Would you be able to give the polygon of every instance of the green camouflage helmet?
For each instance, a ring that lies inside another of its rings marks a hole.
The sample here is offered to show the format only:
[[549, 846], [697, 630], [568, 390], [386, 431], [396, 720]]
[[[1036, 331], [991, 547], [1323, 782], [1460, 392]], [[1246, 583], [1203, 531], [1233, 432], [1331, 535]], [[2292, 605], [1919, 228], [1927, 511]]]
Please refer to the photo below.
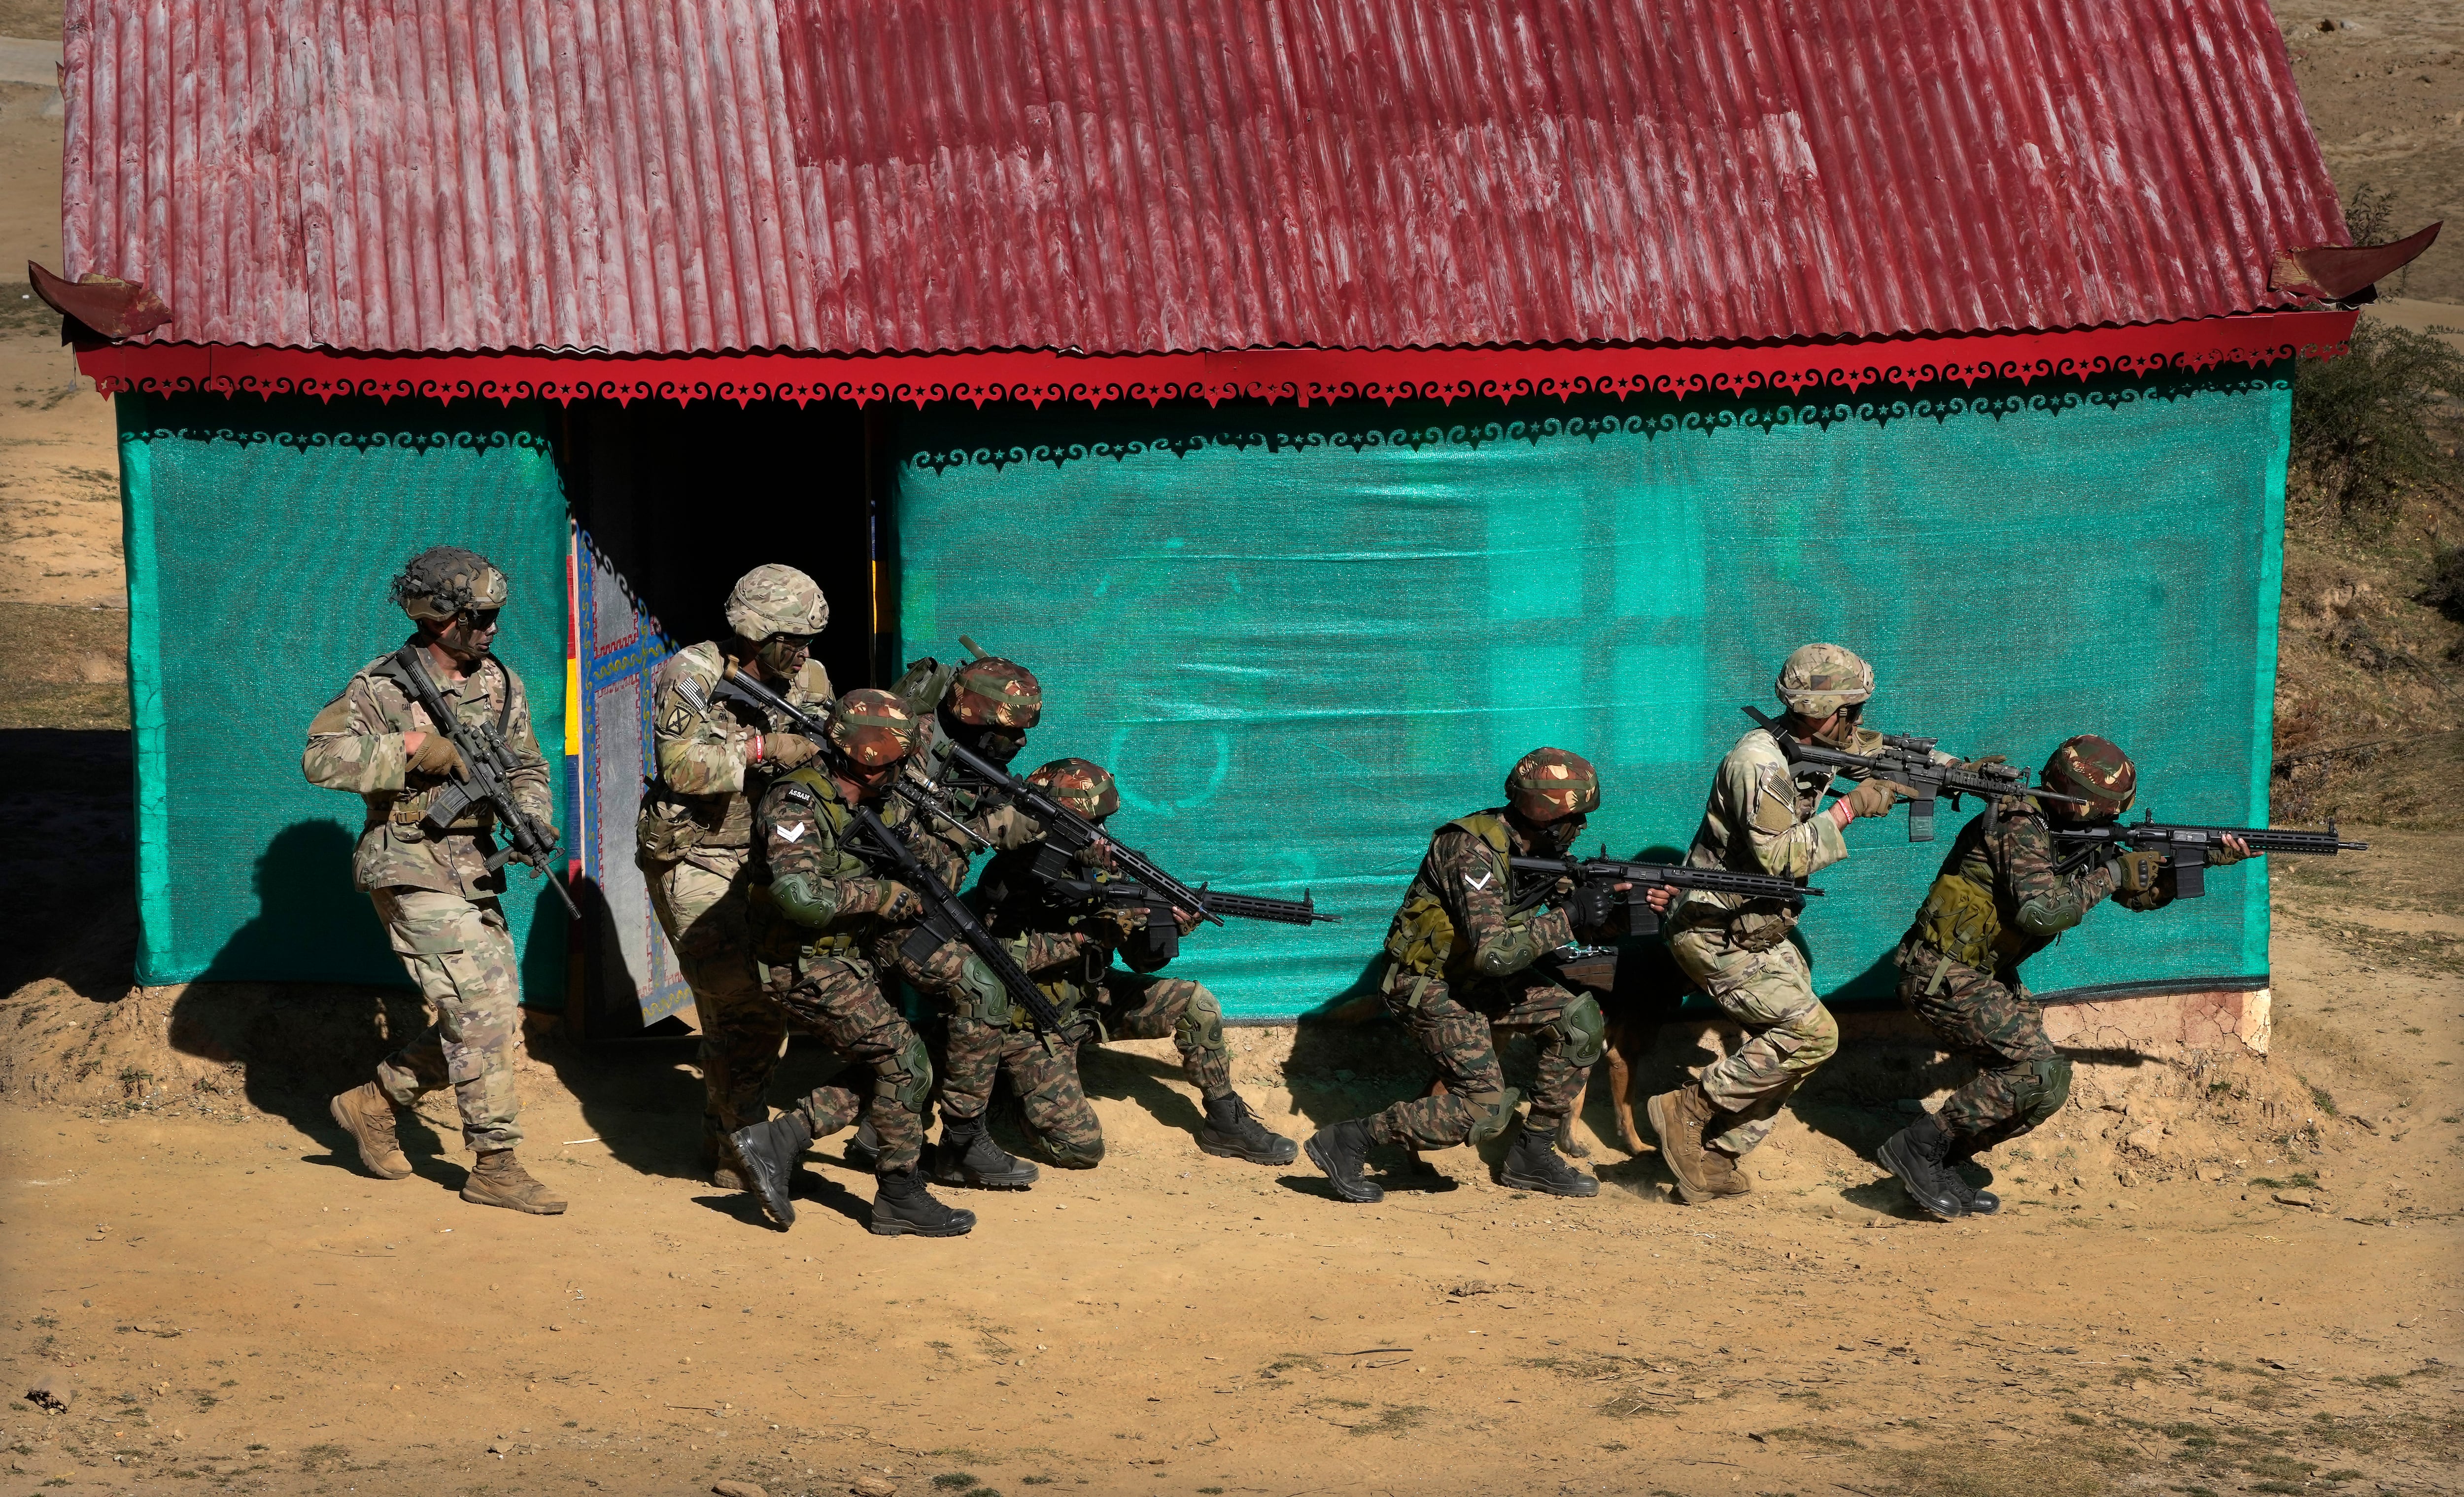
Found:
[[1071, 757], [1048, 762], [1025, 778], [1031, 782], [1046, 789], [1067, 805], [1090, 820], [1102, 820], [1119, 809], [1120, 801], [1114, 779], [1107, 770], [1088, 760]]
[[825, 724], [831, 745], [845, 759], [860, 768], [874, 769], [892, 764], [905, 758], [913, 748], [916, 734], [916, 719], [897, 698], [886, 691], [864, 689], [847, 693], [832, 702]]
[[1876, 677], [1869, 664], [1843, 647], [1826, 643], [1815, 643], [1798, 647], [1786, 660], [1774, 685], [1777, 696], [1788, 709], [1808, 719], [1827, 718], [1847, 705], [1864, 702], [1872, 695]]
[[788, 565], [771, 563], [756, 567], [737, 582], [725, 604], [725, 618], [730, 627], [740, 638], [757, 644], [776, 634], [809, 635], [821, 633], [828, 623], [828, 605], [819, 585], [807, 574]]
[[1593, 763], [1576, 754], [1551, 746], [1535, 749], [1519, 760], [1506, 778], [1506, 792], [1509, 805], [1530, 822], [1543, 825], [1596, 809], [1601, 803], [1599, 780]]
[[944, 700], [958, 722], [975, 727], [998, 727], [1023, 730], [1034, 727], [1040, 721], [1042, 695], [1038, 678], [1023, 667], [1001, 657], [986, 656], [969, 662], [958, 669]]
[[442, 624], [465, 609], [494, 609], [503, 607], [509, 595], [509, 583], [504, 574], [478, 554], [457, 546], [434, 546], [411, 559], [390, 584], [390, 595], [413, 621]]
[[2054, 753], [2042, 770], [2039, 782], [2052, 791], [2082, 797], [2089, 801], [2088, 814], [2115, 817], [2129, 809], [2135, 800], [2136, 771], [2132, 760], [2118, 745], [2097, 735], [2080, 735], [2064, 741]]

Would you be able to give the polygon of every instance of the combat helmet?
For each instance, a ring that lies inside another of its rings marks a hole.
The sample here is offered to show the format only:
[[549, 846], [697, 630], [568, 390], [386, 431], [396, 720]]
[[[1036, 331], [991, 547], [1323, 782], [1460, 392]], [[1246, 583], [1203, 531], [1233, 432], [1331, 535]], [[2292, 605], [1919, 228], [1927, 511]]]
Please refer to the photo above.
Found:
[[2096, 735], [2079, 735], [2061, 743], [2047, 761], [2040, 776], [2040, 783], [2052, 792], [2079, 796], [2090, 803], [2079, 814], [2098, 817], [2116, 817], [2129, 809], [2135, 800], [2136, 773], [2132, 760], [2116, 743]]
[[911, 752], [916, 737], [917, 721], [894, 694], [875, 689], [860, 689], [838, 697], [831, 706], [825, 725], [832, 748], [847, 761], [862, 769], [878, 769], [897, 762]]
[[1580, 755], [1553, 747], [1540, 747], [1524, 756], [1507, 774], [1505, 786], [1508, 805], [1531, 823], [1544, 825], [1595, 810], [1601, 803], [1599, 778], [1594, 765]]
[[466, 609], [495, 609], [503, 606], [509, 596], [509, 582], [502, 572], [474, 552], [457, 546], [434, 546], [413, 557], [390, 584], [390, 596], [414, 622], [443, 624]]
[[1876, 678], [1870, 664], [1843, 647], [1827, 643], [1814, 643], [1801, 646], [1788, 656], [1774, 685], [1778, 699], [1791, 711], [1807, 719], [1825, 719], [1844, 707], [1866, 701], [1872, 694]]
[[1090, 820], [1099, 821], [1118, 810], [1121, 803], [1113, 777], [1104, 767], [1082, 758], [1069, 757], [1045, 764], [1026, 777], [1028, 782], [1044, 787], [1072, 809]]
[[825, 629], [829, 615], [828, 605], [818, 583], [798, 568], [773, 562], [754, 568], [736, 583], [725, 604], [725, 621], [738, 637], [757, 644], [778, 634], [815, 635]]
[[1040, 683], [1032, 672], [1009, 659], [987, 655], [959, 666], [942, 701], [958, 723], [973, 727], [993, 727], [1022, 730], [1033, 728], [1040, 721], [1042, 698]]

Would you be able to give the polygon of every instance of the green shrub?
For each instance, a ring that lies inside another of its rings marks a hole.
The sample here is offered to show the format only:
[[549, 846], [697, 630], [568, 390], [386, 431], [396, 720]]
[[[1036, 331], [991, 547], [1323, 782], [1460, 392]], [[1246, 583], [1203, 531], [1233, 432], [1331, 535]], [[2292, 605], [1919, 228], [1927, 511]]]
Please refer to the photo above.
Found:
[[2384, 324], [2365, 316], [2356, 326], [2347, 355], [2323, 361], [2297, 362], [2292, 419], [2292, 464], [2304, 485], [2330, 513], [2350, 519], [2385, 517], [2409, 486], [2450, 481], [2457, 474], [2454, 458], [2431, 429], [2443, 400], [2464, 392], [2464, 357], [2437, 338]]

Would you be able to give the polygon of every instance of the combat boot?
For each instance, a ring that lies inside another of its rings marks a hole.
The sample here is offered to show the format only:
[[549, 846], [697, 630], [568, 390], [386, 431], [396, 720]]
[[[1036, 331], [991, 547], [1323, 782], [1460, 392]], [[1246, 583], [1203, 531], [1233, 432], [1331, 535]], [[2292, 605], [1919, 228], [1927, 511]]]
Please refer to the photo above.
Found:
[[539, 1215], [563, 1214], [568, 1202], [550, 1196], [545, 1186], [526, 1172], [510, 1149], [479, 1152], [473, 1168], [459, 1193], [464, 1200]]
[[1291, 1140], [1270, 1131], [1259, 1121], [1242, 1097], [1237, 1092], [1204, 1099], [1205, 1122], [1198, 1137], [1199, 1148], [1212, 1156], [1239, 1158], [1268, 1166], [1286, 1166], [1295, 1161], [1299, 1147]]
[[1902, 1179], [1908, 1198], [1923, 1211], [1943, 1221], [1954, 1221], [1968, 1214], [1962, 1184], [1944, 1163], [1951, 1141], [1933, 1115], [1926, 1114], [1884, 1142], [1878, 1151], [1877, 1161]]
[[701, 1170], [707, 1181], [715, 1188], [728, 1191], [745, 1191], [752, 1187], [737, 1168], [723, 1134], [705, 1134], [701, 1156]]
[[1960, 1194], [1969, 1216], [1982, 1216], [1994, 1214], [2001, 1204], [1998, 1195], [1987, 1189], [1970, 1184], [1958, 1166], [1963, 1163], [1973, 1163], [1973, 1159], [1946, 1161], [1946, 1173], [1953, 1186]]
[[413, 1168], [399, 1147], [395, 1108], [377, 1082], [371, 1081], [352, 1090], [334, 1096], [329, 1102], [329, 1114], [354, 1138], [363, 1166], [380, 1178], [398, 1179], [410, 1176]]
[[1022, 1191], [1033, 1185], [1040, 1176], [1039, 1168], [1005, 1152], [991, 1136], [980, 1117], [963, 1120], [945, 1118], [941, 1138], [932, 1152], [934, 1181], [949, 1186]]
[[844, 1160], [848, 1168], [865, 1173], [876, 1173], [882, 1143], [868, 1112], [859, 1119], [856, 1130], [846, 1147]]
[[929, 1192], [920, 1170], [911, 1169], [903, 1173], [877, 1175], [877, 1192], [869, 1227], [875, 1236], [918, 1235], [936, 1238], [965, 1235], [978, 1222], [973, 1211], [947, 1206]]
[[1706, 1144], [1703, 1151], [1705, 1193], [1710, 1197], [1741, 1196], [1750, 1193], [1752, 1187], [1739, 1158], [1715, 1146]]
[[1697, 1083], [1690, 1083], [1679, 1089], [1651, 1097], [1645, 1105], [1648, 1120], [1658, 1137], [1662, 1156], [1676, 1180], [1680, 1200], [1696, 1204], [1717, 1197], [1711, 1183], [1712, 1168], [1704, 1140], [1705, 1130], [1718, 1112]]
[[810, 1129], [800, 1112], [788, 1112], [765, 1123], [740, 1129], [729, 1136], [729, 1145], [751, 1189], [771, 1217], [783, 1228], [792, 1226], [796, 1214], [791, 1196], [800, 1155], [813, 1141]]
[[1576, 1199], [1595, 1197], [1599, 1188], [1595, 1178], [1573, 1168], [1556, 1151], [1553, 1134], [1541, 1133], [1527, 1124], [1520, 1132], [1500, 1170], [1499, 1182], [1508, 1188]]
[[1336, 1123], [1317, 1131], [1305, 1146], [1310, 1158], [1328, 1177], [1337, 1199], [1355, 1203], [1375, 1203], [1384, 1200], [1383, 1188], [1365, 1177], [1364, 1170], [1372, 1142], [1368, 1119], [1355, 1119]]

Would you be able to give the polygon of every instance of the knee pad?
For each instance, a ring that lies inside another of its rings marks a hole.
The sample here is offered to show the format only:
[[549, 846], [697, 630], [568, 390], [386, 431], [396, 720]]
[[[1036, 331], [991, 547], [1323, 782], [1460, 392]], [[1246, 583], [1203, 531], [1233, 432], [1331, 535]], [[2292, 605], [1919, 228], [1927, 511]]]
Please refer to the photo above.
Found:
[[1000, 1025], [1009, 1023], [1013, 1002], [999, 977], [971, 950], [961, 955], [955, 996], [958, 1005], [971, 1016], [986, 1024]]
[[1464, 1098], [1475, 1113], [1474, 1120], [1466, 1138], [1467, 1143], [1478, 1145], [1499, 1136], [1514, 1114], [1521, 1098], [1518, 1089], [1508, 1088], [1500, 1092], [1469, 1095]]
[[1221, 1051], [1224, 1049], [1221, 1016], [1219, 1002], [1211, 993], [1201, 987], [1191, 1000], [1175, 1024], [1175, 1038], [1184, 1047], [1206, 1051]]
[[876, 1086], [876, 1094], [887, 1099], [905, 1111], [920, 1113], [931, 1092], [934, 1075], [928, 1050], [921, 1037], [911, 1032], [905, 1045], [896, 1056], [897, 1074], [881, 1076]]
[[1564, 1040], [1566, 1060], [1574, 1066], [1587, 1068], [1596, 1063], [1606, 1049], [1606, 1018], [1590, 993], [1581, 993], [1566, 1005], [1551, 1028]]
[[2073, 1067], [2068, 1057], [2057, 1057], [2026, 1063], [2020, 1069], [2020, 1100], [2024, 1109], [2020, 1120], [2025, 1130], [2033, 1130], [2056, 1115], [2066, 1102], [2072, 1080]]

